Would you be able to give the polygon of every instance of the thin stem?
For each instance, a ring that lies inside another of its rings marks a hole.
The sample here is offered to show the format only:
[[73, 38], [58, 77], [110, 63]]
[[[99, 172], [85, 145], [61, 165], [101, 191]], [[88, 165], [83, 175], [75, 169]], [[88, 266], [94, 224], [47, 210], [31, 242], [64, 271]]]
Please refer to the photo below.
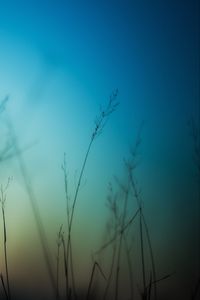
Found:
[[104, 293], [103, 300], [105, 300], [107, 296], [108, 292], [110, 286], [113, 273], [114, 266], [116, 255], [116, 253], [117, 245], [114, 245], [112, 254], [112, 258], [111, 263], [110, 270], [108, 278], [106, 287]]
[[154, 287], [154, 294], [155, 300], [157, 300], [157, 286], [156, 281], [157, 283], [156, 276], [156, 271], [155, 262], [152, 245], [148, 228], [145, 217], [143, 213], [141, 205], [142, 201], [139, 194], [133, 177], [132, 170], [130, 166], [128, 166], [129, 168], [129, 174], [131, 183], [134, 193], [140, 212], [140, 221], [141, 225], [143, 222], [147, 239], [150, 255], [151, 260], [152, 270], [153, 281], [155, 282]]
[[6, 225], [5, 214], [4, 207], [2, 204], [2, 208], [3, 224], [4, 240], [4, 255], [5, 259], [6, 275], [7, 287], [8, 295], [8, 299], [10, 300], [11, 298], [10, 288], [9, 277], [8, 266], [7, 249], [7, 240], [6, 229]]
[[68, 183], [67, 174], [66, 159], [66, 155], [64, 152], [64, 156], [62, 168], [64, 175], [64, 182], [65, 192], [66, 204], [67, 216], [67, 220], [68, 230], [69, 230], [70, 214], [70, 208], [69, 203], [70, 201], [68, 193]]
[[60, 247], [58, 244], [57, 249], [57, 259], [56, 274], [56, 292], [57, 290], [56, 295], [56, 299], [60, 299], [59, 292], [59, 263], [60, 251]]
[[9, 117], [8, 118], [8, 123], [10, 130], [12, 136], [13, 144], [18, 161], [23, 180], [24, 180], [25, 187], [28, 195], [31, 206], [35, 220], [37, 230], [39, 237], [40, 243], [42, 247], [42, 250], [49, 278], [53, 292], [56, 298], [57, 291], [56, 288], [56, 283], [53, 272], [51, 262], [50, 254], [49, 252], [47, 239], [39, 209], [37, 201], [31, 184], [27, 169], [26, 170], [26, 165], [21, 154], [16, 135], [14, 129], [13, 125]]
[[[121, 249], [122, 245], [123, 231], [121, 231], [119, 243], [118, 249], [117, 262], [116, 274], [115, 289], [115, 300], [118, 300], [119, 281], [119, 279], [120, 264], [121, 254]], [[125, 224], [125, 220], [127, 211], [127, 207], [129, 192], [129, 186], [126, 191], [125, 189], [125, 196], [123, 212], [122, 219], [121, 229], [123, 229]]]
[[3, 288], [5, 295], [6, 299], [9, 300], [8, 294], [6, 288], [4, 281], [3, 276], [1, 273], [0, 276]]
[[70, 257], [71, 273], [72, 285], [73, 292], [75, 299], [77, 299], [76, 290], [75, 278], [73, 264], [73, 254], [72, 249], [72, 245], [70, 242], [70, 253], [69, 257]]
[[95, 123], [95, 127], [90, 140], [85, 156], [83, 162], [77, 185], [73, 202], [72, 206], [72, 210], [69, 225], [69, 233], [71, 233], [72, 224], [73, 220], [75, 207], [77, 200], [78, 194], [79, 192], [82, 179], [85, 168], [88, 158], [92, 145], [97, 136], [101, 133], [105, 125], [106, 120], [115, 110], [118, 105], [119, 104], [115, 102], [118, 92], [118, 90], [117, 90], [110, 96], [110, 100], [105, 110], [101, 110], [100, 116], [96, 119]]
[[[82, 180], [87, 161], [90, 153], [91, 148], [95, 139], [100, 135], [106, 123], [106, 121], [110, 115], [111, 114], [113, 113], [118, 105], [119, 104], [115, 102], [118, 93], [117, 89], [110, 97], [110, 99], [107, 106], [104, 110], [101, 110], [100, 114], [96, 120], [95, 123], [95, 127], [91, 136], [91, 138], [87, 149], [84, 158], [79, 177], [72, 205], [71, 215], [68, 219], [68, 235], [66, 256], [67, 268], [69, 264], [69, 260], [70, 250], [72, 253], [71, 247], [72, 249], [71, 240], [71, 234], [74, 216], [75, 209]], [[71, 257], [71, 268], [73, 268], [72, 254]], [[74, 273], [72, 270], [73, 277], [74, 279]]]
[[140, 239], [141, 253], [141, 257], [142, 269], [143, 285], [143, 291], [145, 295], [146, 293], [146, 278], [145, 265], [144, 250], [143, 237], [143, 233], [142, 222], [141, 207], [140, 209], [139, 219], [140, 227]]
[[96, 261], [93, 265], [92, 271], [90, 279], [88, 288], [87, 293], [86, 300], [88, 300], [90, 295], [91, 289], [92, 284], [95, 270], [96, 265]]
[[96, 269], [97, 267], [100, 272], [103, 278], [106, 280], [104, 273], [103, 273], [101, 268], [97, 262], [95, 261], [93, 265], [92, 272], [90, 278], [89, 284], [87, 292], [86, 300], [89, 300], [90, 295], [91, 291], [91, 289], [93, 281], [95, 269]]
[[[73, 221], [75, 207], [78, 195], [79, 192], [82, 179], [84, 170], [85, 168], [88, 157], [92, 144], [94, 140], [94, 137], [92, 137], [87, 150], [83, 163], [80, 174], [78, 182], [76, 189], [73, 203], [72, 208], [72, 210], [68, 225], [68, 235], [67, 246], [66, 257], [67, 269], [69, 264], [70, 249], [72, 248], [71, 241], [71, 233]], [[73, 264], [72, 257], [71, 258], [71, 266], [73, 269]], [[68, 281], [68, 277], [67, 275], [67, 279]], [[68, 284], [67, 285], [68, 287]]]
[[104, 250], [118, 238], [118, 236], [122, 234], [126, 231], [136, 218], [140, 210], [138, 209], [134, 214], [124, 226], [123, 228], [117, 231], [111, 239], [102, 246], [99, 250], [94, 253], [97, 254], [98, 254]]
[[63, 248], [64, 262], [65, 277], [66, 289], [66, 299], [68, 299], [69, 293], [69, 285], [68, 270], [68, 264], [66, 252], [66, 248], [64, 238], [62, 234], [62, 244]]
[[69, 233], [71, 233], [72, 224], [73, 220], [75, 207], [77, 200], [78, 195], [80, 188], [81, 183], [84, 171], [87, 161], [90, 151], [92, 145], [94, 140], [94, 137], [92, 137], [87, 150], [86, 153], [81, 170], [78, 181], [77, 187], [75, 193], [74, 200], [73, 202], [71, 215], [69, 225]]
[[[111, 214], [110, 227], [108, 222], [107, 226], [108, 234], [109, 237], [112, 236], [112, 230], [110, 233], [110, 229], [113, 229], [114, 235], [117, 233], [118, 227], [120, 223], [119, 220], [118, 212], [117, 197], [113, 195], [113, 189], [111, 184], [109, 184], [109, 193], [107, 199], [108, 203], [107, 204], [110, 210]], [[118, 241], [115, 241], [112, 248], [112, 257], [111, 261], [109, 274], [106, 286], [103, 297], [103, 300], [105, 300], [107, 296], [110, 287], [112, 276], [113, 278], [113, 272], [116, 258], [117, 242]]]
[[129, 275], [130, 287], [130, 300], [133, 300], [134, 296], [133, 280], [133, 274], [132, 263], [131, 259], [130, 250], [128, 248], [128, 244], [126, 236], [127, 235], [123, 235], [124, 242], [126, 254], [127, 259], [127, 263], [129, 271]]
[[[69, 249], [67, 246], [67, 254], [65, 249], [65, 253], [66, 259], [67, 270], [71, 269], [72, 286], [75, 298], [76, 299], [75, 280], [73, 264], [72, 250], [71, 235], [70, 236], [68, 242]], [[63, 172], [64, 174], [64, 178], [65, 194], [66, 200], [67, 218], [67, 227], [68, 233], [69, 235], [70, 225], [70, 207], [68, 191], [68, 186], [66, 162], [66, 155], [64, 152], [64, 161], [62, 167]], [[69, 274], [67, 277], [68, 282], [67, 286], [69, 287]], [[69, 291], [66, 293], [69, 294]], [[70, 263], [69, 265], [69, 261], [70, 259]]]
[[149, 285], [150, 286], [146, 287], [146, 296], [147, 300], [151, 300], [151, 296], [152, 282], [152, 275], [150, 272], [150, 276]]
[[56, 295], [56, 299], [60, 299], [59, 290], [59, 271], [60, 255], [60, 248], [62, 241], [62, 225], [61, 225], [58, 233], [57, 248], [57, 255], [56, 264], [57, 262], [56, 267], [56, 291], [57, 291]]
[[154, 292], [155, 300], [157, 300], [157, 283], [156, 274], [155, 261], [153, 251], [152, 245], [149, 232], [148, 228], [143, 212], [142, 213], [142, 218], [146, 234], [148, 244], [150, 253], [152, 267], [152, 271], [154, 286]]

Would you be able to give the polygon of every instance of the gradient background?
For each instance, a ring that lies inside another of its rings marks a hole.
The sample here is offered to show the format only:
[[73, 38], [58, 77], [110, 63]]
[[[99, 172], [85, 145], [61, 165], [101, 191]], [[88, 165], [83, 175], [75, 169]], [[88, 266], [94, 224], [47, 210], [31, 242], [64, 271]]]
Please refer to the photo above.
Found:
[[[124, 178], [123, 158], [129, 156], [129, 146], [134, 144], [138, 129], [143, 121], [142, 144], [140, 149], [141, 163], [137, 170], [138, 183], [143, 192], [144, 208], [149, 224], [154, 246], [159, 277], [175, 271], [174, 276], [162, 285], [160, 293], [165, 293], [168, 299], [187, 299], [197, 274], [198, 257], [197, 244], [199, 212], [198, 180], [193, 157], [193, 141], [189, 134], [188, 121], [192, 115], [199, 125], [199, 6], [197, 0], [129, 1], [67, 1], [61, 0], [37, 1], [0, 1], [0, 100], [9, 95], [6, 111], [13, 123], [21, 148], [30, 147], [23, 155], [40, 208], [42, 217], [52, 251], [55, 257], [55, 244], [58, 228], [65, 219], [65, 199], [62, 169], [63, 152], [66, 152], [69, 183], [72, 196], [84, 155], [100, 105], [104, 105], [114, 89], [118, 88], [120, 105], [94, 146], [87, 166], [76, 211], [74, 227], [76, 262], [79, 269], [80, 285], [84, 285], [92, 251], [96, 250], [101, 244], [106, 220], [108, 213], [105, 205], [108, 182], [113, 180], [113, 175]], [[35, 280], [40, 272], [41, 280], [45, 286], [45, 272], [31, 208], [27, 198], [17, 160], [14, 158], [0, 163], [0, 182], [5, 185], [8, 176], [14, 176], [8, 192], [6, 207], [8, 238], [9, 264], [13, 289], [24, 289], [24, 281], [29, 296], [41, 283]], [[5, 112], [0, 117], [1, 149], [7, 136]], [[3, 271], [3, 260], [1, 255], [0, 267]]]

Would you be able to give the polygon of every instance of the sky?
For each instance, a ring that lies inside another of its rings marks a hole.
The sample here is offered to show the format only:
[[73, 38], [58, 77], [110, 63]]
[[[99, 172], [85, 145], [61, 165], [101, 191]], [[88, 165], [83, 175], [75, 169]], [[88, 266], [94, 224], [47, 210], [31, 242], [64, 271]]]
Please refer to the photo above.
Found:
[[[86, 150], [93, 131], [95, 118], [98, 114], [100, 107], [104, 107], [113, 91], [119, 90], [117, 99], [119, 105], [93, 146], [86, 167], [77, 204], [74, 229], [76, 237], [74, 243], [77, 263], [80, 267], [80, 277], [84, 278], [90, 256], [100, 245], [108, 213], [105, 205], [109, 182], [113, 182], [117, 188], [114, 176], [125, 182], [124, 159], [129, 157], [130, 146], [134, 144], [140, 125], [144, 123], [141, 135], [142, 141], [139, 151], [140, 163], [136, 170], [136, 176], [143, 195], [144, 207], [155, 246], [159, 273], [161, 277], [167, 273], [177, 272], [167, 289], [176, 299], [188, 293], [187, 287], [183, 289], [183, 283], [192, 282], [196, 275], [196, 243], [198, 213], [198, 181], [193, 156], [193, 141], [189, 133], [188, 122], [192, 116], [199, 127], [200, 108], [199, 101], [199, 5], [197, 0], [129, 1], [70, 1], [64, 0], [0, 1], [0, 101], [9, 96], [6, 109], [0, 116], [1, 150], [9, 136], [7, 125], [8, 118], [12, 123], [27, 171], [27, 175], [36, 196], [53, 255], [58, 228], [66, 220], [63, 172], [61, 168], [65, 152], [70, 194], [73, 197]], [[34, 254], [32, 260], [40, 261], [42, 255], [37, 246], [37, 233], [32, 212], [17, 159], [17, 157], [1, 162], [0, 183], [5, 186], [9, 175], [13, 178], [7, 193], [6, 209], [8, 229], [11, 278], [15, 278], [19, 286], [28, 273], [28, 268], [21, 269], [23, 260], [29, 265], [31, 248]], [[31, 280], [26, 279], [29, 290], [33, 289]], [[86, 258], [83, 263], [80, 253], [84, 253]], [[32, 263], [33, 274], [37, 265]]]

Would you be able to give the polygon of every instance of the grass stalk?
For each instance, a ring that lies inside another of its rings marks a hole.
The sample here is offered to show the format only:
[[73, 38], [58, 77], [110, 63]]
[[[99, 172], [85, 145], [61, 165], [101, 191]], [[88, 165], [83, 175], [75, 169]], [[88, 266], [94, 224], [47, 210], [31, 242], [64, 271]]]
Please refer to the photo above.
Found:
[[64, 264], [65, 278], [66, 294], [66, 299], [68, 299], [69, 293], [69, 283], [68, 268], [68, 263], [67, 258], [68, 260], [66, 253], [66, 248], [63, 233], [61, 239], [62, 240], [63, 252], [64, 260]]
[[[10, 183], [10, 178], [8, 178], [8, 180], [7, 184], [4, 189], [2, 185], [1, 184], [0, 191], [0, 200], [2, 213], [3, 223], [3, 228], [4, 250], [4, 256], [5, 268], [6, 276], [7, 292], [8, 300], [11, 300], [10, 284], [9, 279], [8, 263], [7, 246], [7, 234], [6, 225], [5, 208], [6, 196], [6, 192]], [[2, 285], [3, 283], [3, 276], [2, 278]]]
[[136, 168], [137, 164], [136, 160], [137, 152], [141, 142], [141, 137], [140, 137], [143, 124], [142, 124], [140, 128], [137, 136], [135, 145], [134, 149], [131, 150], [131, 161], [125, 161], [125, 165], [126, 165], [130, 180], [130, 182], [137, 204], [139, 211], [140, 232], [141, 254], [142, 266], [143, 282], [143, 286], [144, 292], [146, 289], [146, 282], [144, 254], [144, 248], [143, 243], [144, 239], [143, 234], [143, 226], [144, 224], [144, 229], [147, 240], [150, 256], [152, 271], [152, 280], [155, 284], [154, 285], [154, 299], [156, 300], [158, 299], [157, 294], [157, 286], [156, 271], [155, 262], [152, 245], [148, 227], [145, 216], [144, 215], [142, 207], [142, 201], [140, 193], [138, 190], [135, 180], [133, 176], [133, 170]]
[[124, 242], [125, 250], [127, 261], [127, 262], [129, 273], [130, 290], [130, 300], [133, 300], [134, 299], [134, 295], [133, 278], [133, 273], [131, 257], [130, 253], [130, 249], [128, 247], [128, 243], [126, 235], [124, 233], [123, 238]]
[[159, 299], [157, 297], [157, 278], [156, 274], [155, 261], [153, 251], [152, 245], [151, 241], [148, 227], [143, 213], [142, 211], [142, 218], [144, 226], [144, 227], [146, 234], [148, 245], [150, 254], [152, 269], [152, 274], [154, 285], [154, 294], [155, 300]]
[[72, 249], [72, 245], [70, 242], [70, 254], [69, 252], [70, 263], [71, 277], [72, 285], [72, 289], [75, 300], [77, 299], [76, 290], [75, 277], [73, 263], [73, 254]]
[[3, 276], [1, 273], [0, 276], [3, 288], [4, 293], [7, 300], [9, 300], [8, 294], [6, 288], [4, 281]]
[[5, 261], [6, 277], [7, 285], [8, 299], [10, 300], [11, 298], [10, 287], [9, 278], [8, 265], [7, 248], [7, 240], [6, 225], [5, 212], [3, 204], [2, 206], [2, 210], [3, 222], [3, 226], [4, 242], [4, 257]]
[[[154, 294], [155, 300], [157, 300], [157, 286], [156, 281], [157, 283], [156, 277], [156, 273], [155, 262], [152, 245], [151, 241], [148, 227], [141, 205], [142, 201], [140, 198], [140, 196], [136, 186], [135, 180], [134, 180], [132, 172], [131, 171], [129, 172], [130, 176], [131, 183], [137, 203], [139, 207], [140, 213], [139, 212], [140, 224], [140, 233], [141, 247], [141, 251], [143, 251], [143, 242], [142, 223], [144, 226], [144, 228], [147, 240], [150, 256], [152, 268], [152, 273], [153, 281], [155, 282], [154, 287]], [[144, 279], [144, 274], [145, 270], [143, 269], [143, 288], [146, 281], [145, 277]], [[142, 264], [142, 269], [143, 267], [144, 269], [143, 261]], [[142, 257], [144, 254], [141, 253]]]
[[137, 210], [133, 215], [126, 223], [123, 228], [119, 230], [115, 233], [111, 239], [101, 246], [101, 248], [95, 252], [96, 255], [103, 251], [104, 250], [114, 242], [115, 242], [118, 237], [128, 229], [130, 225], [131, 225], [138, 215], [139, 213], [139, 209], [137, 209]]
[[60, 257], [60, 249], [62, 242], [62, 225], [61, 225], [58, 233], [57, 242], [57, 249], [56, 266], [56, 299], [58, 300], [60, 299], [59, 288], [59, 273]]
[[119, 282], [120, 263], [121, 257], [121, 253], [123, 237], [124, 232], [122, 230], [124, 228], [126, 217], [127, 212], [127, 208], [129, 193], [129, 185], [128, 187], [124, 189], [125, 195], [123, 211], [121, 224], [121, 233], [119, 239], [117, 258], [116, 274], [115, 285], [115, 300], [118, 300]]
[[141, 256], [142, 271], [143, 287], [143, 293], [146, 294], [146, 275], [145, 264], [144, 249], [143, 232], [142, 221], [141, 208], [140, 206], [139, 222], [140, 228], [139, 232], [140, 230], [140, 240]]
[[[64, 152], [64, 158], [62, 168], [64, 175], [65, 196], [66, 200], [66, 204], [67, 220], [67, 231], [69, 235], [70, 221], [70, 198], [68, 192], [68, 183], [67, 172], [66, 159], [66, 155]], [[65, 251], [67, 268], [68, 272], [70, 268], [71, 271], [72, 287], [72, 288], [75, 299], [77, 298], [76, 293], [75, 279], [73, 263], [73, 258], [72, 247], [71, 238], [70, 236], [69, 243], [69, 255], [66, 254], [66, 248]], [[67, 285], [69, 289], [69, 275], [66, 277], [68, 278], [68, 283]], [[69, 274], [69, 271], [68, 273]]]
[[[109, 101], [105, 109], [100, 111], [100, 115], [96, 118], [95, 125], [95, 127], [92, 133], [91, 138], [86, 151], [79, 176], [77, 185], [75, 190], [75, 194], [73, 199], [71, 212], [68, 216], [68, 234], [67, 243], [66, 256], [67, 270], [69, 266], [69, 261], [70, 251], [71, 253], [71, 268], [73, 268], [72, 254], [71, 235], [75, 209], [79, 193], [82, 180], [85, 169], [90, 152], [93, 144], [95, 140], [101, 133], [110, 115], [114, 112], [118, 105], [117, 101], [116, 100], [118, 92], [117, 89], [110, 97]], [[72, 276], [74, 279], [74, 272], [72, 271], [73, 276]]]
[[[68, 233], [67, 246], [66, 255], [67, 271], [68, 273], [69, 266], [69, 262], [71, 256], [71, 267], [72, 269], [73, 267], [72, 255], [70, 255], [70, 253], [72, 254], [71, 236], [72, 227], [74, 215], [75, 208], [80, 187], [84, 171], [86, 164], [90, 151], [92, 145], [94, 140], [94, 139], [93, 135], [92, 137], [87, 150], [83, 163], [79, 177], [77, 186], [75, 192], [74, 201], [73, 201], [71, 214], [69, 218], [68, 225]], [[66, 279], [67, 281], [69, 280], [69, 276], [68, 275]], [[67, 284], [68, 288], [69, 286], [69, 281]], [[74, 279], [74, 273], [72, 270], [73, 276]]]
[[150, 276], [149, 285], [150, 286], [146, 287], [146, 293], [147, 297], [146, 295], [147, 300], [151, 300], [151, 296], [152, 284], [152, 275], [150, 272]]
[[[111, 214], [109, 222], [107, 224], [107, 230], [109, 238], [113, 237], [112, 236], [112, 232], [116, 235], [120, 222], [119, 217], [119, 209], [117, 203], [117, 195], [114, 195], [113, 192], [112, 184], [109, 184], [109, 193], [107, 199], [107, 205], [109, 209]], [[110, 287], [112, 276], [113, 278], [113, 273], [116, 259], [117, 249], [117, 241], [115, 240], [113, 244], [112, 251], [112, 255], [109, 273], [103, 297], [103, 300], [105, 300], [107, 296]]]
[[15, 133], [14, 127], [8, 115], [7, 118], [8, 125], [12, 139], [13, 148], [15, 149], [15, 154], [17, 158], [19, 165], [20, 170], [24, 183], [31, 206], [39, 238], [46, 267], [53, 293], [55, 297], [57, 293], [56, 284], [53, 271], [52, 269], [51, 260], [49, 249], [46, 235], [41, 216], [39, 208], [35, 194], [31, 184], [31, 181], [27, 170], [26, 165], [20, 150], [17, 137]]
[[88, 287], [87, 291], [86, 300], [89, 300], [91, 292], [91, 289], [94, 277], [95, 270], [97, 267], [99, 271], [103, 278], [106, 280], [106, 278], [99, 264], [95, 261], [93, 265], [93, 266], [90, 278]]
[[77, 185], [72, 206], [72, 211], [70, 216], [69, 225], [69, 235], [71, 232], [74, 215], [75, 208], [80, 188], [81, 183], [82, 181], [83, 175], [88, 158], [92, 145], [95, 140], [101, 133], [104, 127], [109, 116], [114, 112], [118, 105], [117, 101], [116, 100], [118, 92], [117, 90], [110, 96], [110, 100], [105, 110], [101, 110], [100, 114], [97, 118], [95, 122], [95, 127], [93, 132], [84, 158]]
[[115, 259], [116, 257], [116, 253], [117, 245], [114, 245], [113, 248], [112, 254], [112, 258], [111, 262], [110, 269], [108, 277], [106, 286], [103, 297], [103, 300], [106, 300], [107, 295], [110, 287], [111, 281], [113, 274]]

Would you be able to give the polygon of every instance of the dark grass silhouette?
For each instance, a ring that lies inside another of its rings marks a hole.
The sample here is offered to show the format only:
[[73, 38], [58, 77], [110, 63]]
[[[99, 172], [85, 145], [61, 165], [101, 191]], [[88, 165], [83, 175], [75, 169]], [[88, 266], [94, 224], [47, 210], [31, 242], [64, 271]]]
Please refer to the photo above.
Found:
[[6, 222], [5, 209], [5, 205], [7, 197], [6, 193], [9, 186], [10, 180], [10, 178], [8, 178], [8, 181], [5, 187], [4, 188], [2, 184], [0, 187], [0, 201], [2, 213], [3, 223], [3, 229], [4, 247], [4, 260], [5, 264], [6, 280], [6, 286], [4, 280], [2, 273], [1, 276], [1, 280], [6, 299], [10, 300], [11, 299], [10, 284], [9, 277], [8, 264], [7, 245], [7, 237]]
[[[72, 290], [73, 292], [76, 299], [76, 292], [74, 274], [73, 262], [72, 253], [72, 244], [71, 235], [73, 223], [74, 215], [81, 184], [88, 159], [91, 149], [95, 141], [102, 132], [110, 116], [116, 109], [118, 105], [117, 99], [118, 91], [119, 90], [115, 90], [112, 94], [109, 99], [107, 106], [103, 109], [101, 109], [99, 115], [96, 117], [95, 126], [90, 139], [83, 161], [80, 173], [78, 178], [78, 182], [75, 191], [74, 197], [72, 201], [72, 206], [70, 211], [69, 204], [69, 199], [67, 187], [66, 165], [66, 161], [64, 156], [64, 162], [62, 168], [64, 172], [64, 178], [67, 207], [67, 222], [68, 226], [67, 231], [67, 245], [65, 250], [64, 237], [63, 240], [63, 244], [65, 256], [65, 263], [66, 285], [66, 294], [69, 299]], [[69, 271], [71, 268], [72, 280], [72, 289], [69, 285]]]
[[22, 178], [23, 178], [24, 184], [32, 210], [36, 225], [42, 251], [46, 268], [48, 275], [53, 294], [56, 296], [56, 283], [54, 273], [52, 267], [52, 259], [50, 253], [46, 234], [41, 215], [39, 207], [31, 181], [28, 170], [21, 151], [20, 149], [18, 140], [12, 121], [8, 115], [7, 116], [7, 123], [12, 143], [12, 146], [14, 150], [14, 154], [18, 162]]
[[[127, 175], [127, 183], [125, 184], [117, 178], [115, 179], [121, 192], [121, 198], [113, 197], [112, 186], [110, 189], [110, 195], [108, 198], [108, 208], [110, 209], [112, 218], [114, 218], [114, 227], [113, 237], [101, 247], [98, 253], [100, 253], [114, 243], [113, 254], [110, 270], [109, 279], [104, 296], [106, 299], [111, 279], [113, 275], [115, 264], [115, 282], [114, 286], [115, 294], [114, 299], [118, 300], [119, 296], [119, 283], [121, 263], [121, 259], [123, 248], [125, 249], [125, 255], [127, 259], [130, 285], [130, 294], [129, 299], [133, 299], [134, 295], [134, 289], [133, 270], [131, 264], [131, 256], [135, 254], [131, 252], [128, 246], [128, 239], [127, 233], [133, 221], [139, 216], [139, 228], [140, 250], [141, 258], [142, 280], [143, 286], [140, 292], [141, 299], [145, 300], [150, 299], [157, 300], [157, 283], [155, 262], [150, 235], [143, 211], [141, 195], [138, 190], [133, 174], [137, 165], [137, 154], [139, 146], [141, 142], [141, 129], [140, 127], [134, 148], [131, 151], [131, 156], [129, 160], [125, 160], [124, 162]], [[136, 201], [138, 208], [134, 213], [132, 218], [128, 221], [128, 212], [127, 208], [129, 200]], [[147, 273], [145, 259], [145, 251], [149, 251], [151, 262], [151, 269], [149, 273], [151, 275], [147, 281]], [[147, 238], [148, 249], [144, 249], [144, 239]], [[152, 296], [152, 288], [154, 291], [154, 296]], [[123, 203], [120, 207], [121, 200]]]
[[[14, 157], [18, 160], [25, 187], [30, 201], [34, 216], [46, 267], [50, 285], [52, 289], [55, 300], [82, 300], [102, 299], [117, 300], [161, 300], [166, 299], [158, 291], [159, 283], [165, 280], [169, 280], [173, 274], [168, 274], [161, 277], [157, 277], [156, 264], [149, 228], [144, 213], [144, 204], [135, 176], [135, 170], [138, 163], [138, 151], [141, 141], [141, 129], [139, 130], [134, 147], [131, 149], [129, 159], [124, 160], [126, 175], [126, 180], [119, 180], [116, 176], [115, 181], [116, 187], [120, 192], [115, 193], [112, 185], [109, 186], [109, 194], [107, 200], [107, 204], [110, 214], [110, 218], [106, 227], [107, 235], [106, 242], [94, 253], [90, 274], [85, 274], [88, 278], [88, 284], [84, 290], [80, 290], [79, 284], [76, 280], [76, 272], [74, 264], [72, 237], [72, 231], [76, 209], [79, 197], [80, 188], [83, 180], [85, 170], [91, 150], [95, 141], [102, 132], [109, 118], [118, 106], [117, 97], [119, 91], [115, 91], [110, 97], [107, 106], [101, 110], [95, 122], [95, 126], [92, 132], [83, 160], [73, 198], [69, 198], [66, 156], [65, 154], [62, 166], [64, 178], [64, 183], [66, 202], [66, 212], [67, 228], [61, 225], [58, 231], [57, 238], [55, 245], [56, 253], [56, 266], [53, 270], [53, 262], [47, 240], [45, 231], [39, 209], [34, 192], [22, 153], [11, 120], [7, 119], [12, 143], [8, 143], [0, 152], [0, 162], [7, 159]], [[10, 283], [13, 279], [9, 277], [9, 268], [7, 250], [7, 238], [6, 215], [5, 211], [6, 193], [10, 180], [8, 183], [4, 188], [1, 184], [0, 193], [0, 198], [3, 226], [3, 244], [4, 252], [5, 274], [0, 271], [1, 286], [0, 293], [0, 299], [11, 300], [11, 294], [13, 300], [32, 300], [31, 296], [27, 299], [26, 289], [20, 290], [10, 288]], [[132, 266], [132, 262], [135, 255], [134, 243], [132, 243], [133, 232], [132, 228], [136, 228], [140, 246], [139, 251], [141, 274], [141, 278], [137, 278], [137, 274]], [[191, 133], [194, 143], [194, 155], [197, 168], [200, 175], [200, 170], [199, 166], [200, 158], [198, 130], [193, 122], [191, 128]], [[126, 261], [127, 267], [128, 289], [125, 294], [121, 294], [122, 266]], [[192, 288], [190, 300], [197, 300], [199, 296], [200, 286], [199, 278]], [[109, 249], [111, 255], [111, 259], [106, 272], [106, 267], [98, 258], [103, 255]], [[0, 103], [0, 112], [4, 112], [7, 99]], [[61, 288], [61, 270], [63, 270], [65, 285]], [[133, 210], [129, 214], [128, 207], [130, 202], [135, 204]], [[96, 286], [97, 278], [102, 282], [101, 288], [97, 290]], [[38, 290], [38, 299], [45, 299], [40, 296]]]

